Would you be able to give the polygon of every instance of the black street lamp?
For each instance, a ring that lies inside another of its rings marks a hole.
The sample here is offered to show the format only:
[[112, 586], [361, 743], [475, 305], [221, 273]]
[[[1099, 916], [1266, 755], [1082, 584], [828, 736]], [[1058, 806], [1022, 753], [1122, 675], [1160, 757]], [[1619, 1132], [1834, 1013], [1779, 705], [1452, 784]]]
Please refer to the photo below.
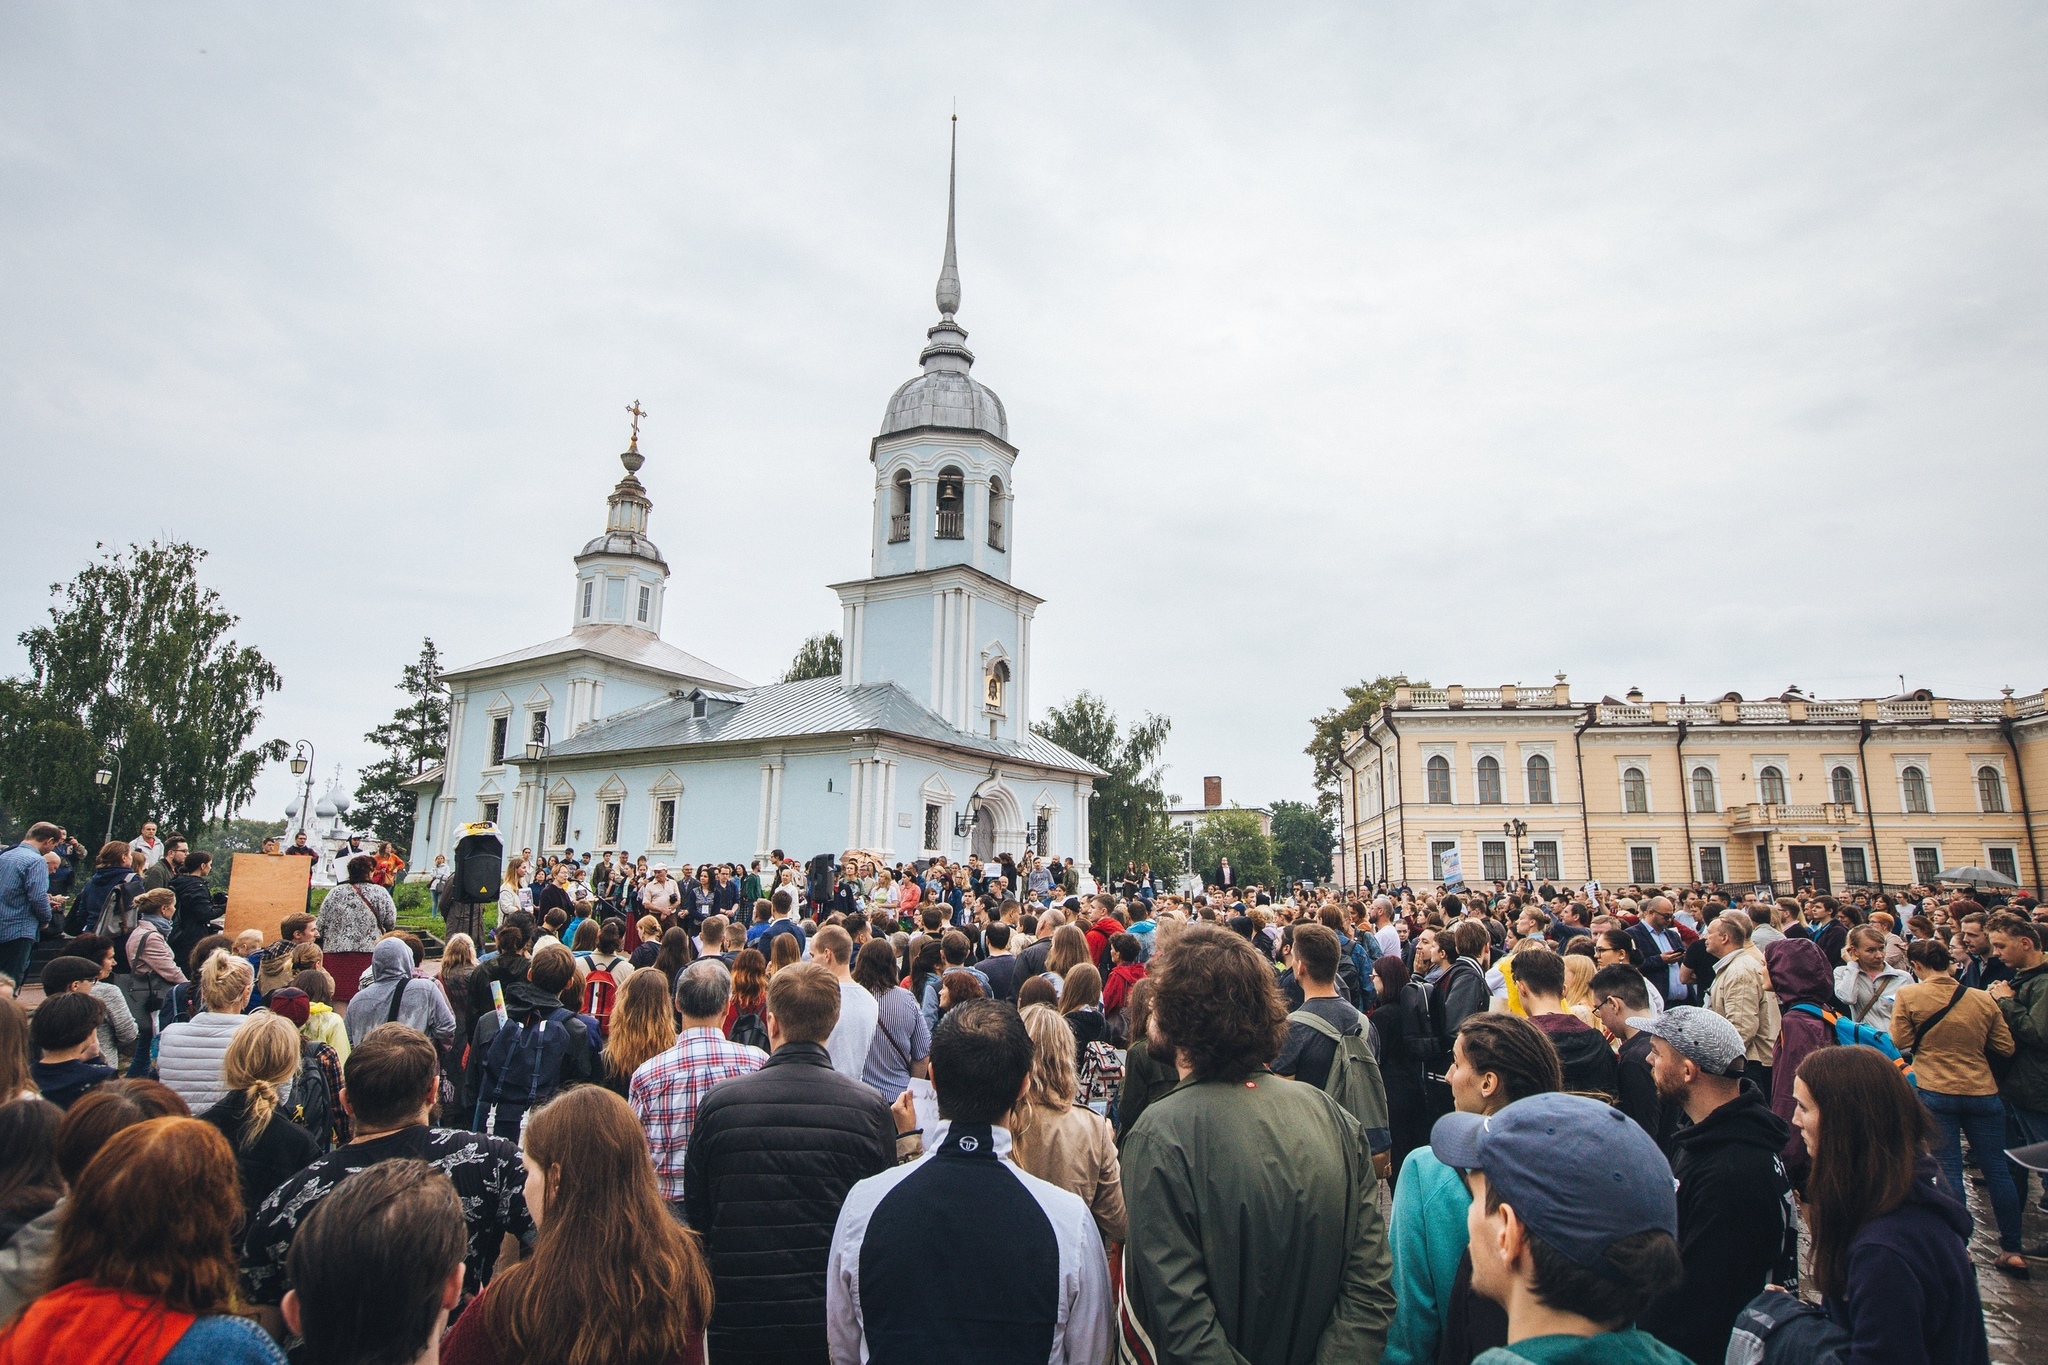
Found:
[[300, 740], [289, 762], [292, 774], [296, 777], [304, 776], [305, 780], [303, 795], [300, 804], [298, 834], [306, 833], [306, 821], [312, 805], [311, 795], [313, 782], [311, 772], [316, 750], [310, 741]]
[[1514, 849], [1514, 871], [1517, 881], [1526, 879], [1522, 865], [1521, 840], [1528, 832], [1528, 827], [1523, 820], [1516, 818], [1503, 823], [1503, 831], [1512, 838]]
[[551, 742], [551, 731], [545, 716], [535, 719], [530, 738], [524, 751], [527, 762], [538, 764], [537, 801], [538, 811], [536, 845], [536, 859], [545, 855], [545, 823], [548, 808], [545, 778], [547, 752]]
[[109, 790], [109, 809], [106, 833], [103, 843], [110, 843], [118, 799], [121, 765], [121, 752], [116, 747], [112, 752], [114, 767], [112, 771], [102, 767], [96, 771], [93, 778], [95, 785]]

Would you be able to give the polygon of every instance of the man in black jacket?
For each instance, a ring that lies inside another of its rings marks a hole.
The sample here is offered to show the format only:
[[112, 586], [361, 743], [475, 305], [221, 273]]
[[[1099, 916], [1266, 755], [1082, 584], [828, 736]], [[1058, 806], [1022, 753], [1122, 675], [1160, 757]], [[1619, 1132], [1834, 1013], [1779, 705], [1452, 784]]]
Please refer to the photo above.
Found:
[[1651, 1015], [1647, 981], [1637, 969], [1623, 963], [1600, 969], [1589, 983], [1597, 1019], [1621, 1042], [1617, 1052], [1617, 1106], [1655, 1139], [1667, 1155], [1681, 1105], [1665, 1102], [1659, 1095], [1653, 1069], [1655, 1037], [1629, 1025], [1629, 1020]]
[[700, 1103], [684, 1166], [687, 1220], [703, 1235], [714, 1279], [716, 1306], [707, 1331], [707, 1356], [722, 1364], [793, 1365], [826, 1360], [826, 1275], [834, 1224], [850, 1187], [894, 1165], [897, 1130], [889, 1105], [873, 1088], [834, 1072], [824, 1044], [838, 1021], [841, 997], [838, 980], [821, 965], [802, 963], [778, 970], [768, 988], [766, 1022], [772, 1056], [758, 1071], [715, 1084]]
[[1671, 1161], [1678, 1188], [1679, 1246], [1684, 1271], [1681, 1283], [1653, 1300], [1640, 1316], [1638, 1326], [1696, 1362], [1724, 1359], [1737, 1314], [1770, 1282], [1797, 1287], [1798, 1223], [1780, 1153], [1791, 1132], [1787, 1123], [1772, 1112], [1765, 1094], [1742, 1078], [1746, 1047], [1736, 1027], [1707, 1009], [1680, 1006], [1656, 1018], [1632, 1018], [1628, 1024], [1653, 1038], [1653, 1068], [1659, 1092], [1666, 1102], [1682, 1105], [1693, 1124], [1673, 1137]]
[[1446, 1048], [1437, 1069], [1447, 1071], [1450, 1045], [1463, 1021], [1472, 1015], [1485, 1012], [1491, 1007], [1491, 994], [1485, 975], [1491, 944], [1485, 927], [1476, 920], [1464, 919], [1437, 932], [1439, 948], [1449, 945], [1451, 964], [1433, 988], [1432, 1012], [1437, 1016], [1436, 1036]]

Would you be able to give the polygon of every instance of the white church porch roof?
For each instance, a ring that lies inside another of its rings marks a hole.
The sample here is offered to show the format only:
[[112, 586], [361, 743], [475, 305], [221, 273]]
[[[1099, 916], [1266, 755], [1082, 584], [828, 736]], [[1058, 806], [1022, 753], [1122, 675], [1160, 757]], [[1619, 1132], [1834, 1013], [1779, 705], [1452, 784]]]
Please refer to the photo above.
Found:
[[550, 762], [624, 752], [868, 732], [885, 733], [972, 753], [1060, 771], [1104, 776], [1094, 765], [1032, 732], [1021, 742], [960, 732], [893, 682], [847, 688], [835, 676], [762, 686], [742, 693], [737, 705], [712, 707], [700, 718], [689, 695], [681, 694], [617, 714], [551, 746]]
[[565, 636], [445, 672], [443, 678], [457, 678], [560, 656], [588, 654], [677, 677], [728, 688], [746, 689], [748, 682], [644, 631], [621, 625], [597, 624], [577, 627]]

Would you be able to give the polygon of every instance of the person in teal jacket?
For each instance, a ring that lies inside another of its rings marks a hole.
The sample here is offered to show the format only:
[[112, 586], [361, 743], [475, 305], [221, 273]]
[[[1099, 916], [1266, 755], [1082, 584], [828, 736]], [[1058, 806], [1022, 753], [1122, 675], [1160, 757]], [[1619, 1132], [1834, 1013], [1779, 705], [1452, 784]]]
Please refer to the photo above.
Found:
[[[1451, 1311], [1453, 1289], [1468, 1246], [1467, 1216], [1472, 1199], [1462, 1176], [1423, 1146], [1409, 1153], [1395, 1186], [1389, 1234], [1397, 1308], [1381, 1360], [1382, 1365], [1435, 1365]], [[1470, 1016], [1457, 1033], [1448, 1079], [1458, 1112], [1490, 1116], [1518, 1099], [1562, 1090], [1561, 1066], [1554, 1047], [1543, 1033], [1518, 1016], [1490, 1013]]]

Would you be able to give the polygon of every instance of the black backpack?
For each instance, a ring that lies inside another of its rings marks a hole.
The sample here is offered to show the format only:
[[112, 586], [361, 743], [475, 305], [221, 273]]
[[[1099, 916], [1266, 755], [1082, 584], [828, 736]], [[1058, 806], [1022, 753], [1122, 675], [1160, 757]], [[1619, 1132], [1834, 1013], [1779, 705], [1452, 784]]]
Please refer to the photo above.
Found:
[[736, 1017], [729, 1040], [735, 1044], [754, 1047], [764, 1052], [770, 1051], [770, 1043], [761, 1014], [757, 1012], [745, 1012]]
[[306, 1039], [302, 1045], [302, 1061], [289, 1098], [290, 1116], [294, 1122], [313, 1136], [323, 1154], [330, 1149], [334, 1134], [333, 1121], [337, 1106], [319, 1055], [325, 1045]]
[[487, 1104], [527, 1108], [551, 1098], [559, 1088], [565, 1060], [573, 1039], [567, 1023], [575, 1017], [567, 1009], [558, 1006], [544, 1014], [536, 1010], [519, 1021], [508, 1021], [492, 1036], [486, 1056], [484, 1085], [480, 1100]]

